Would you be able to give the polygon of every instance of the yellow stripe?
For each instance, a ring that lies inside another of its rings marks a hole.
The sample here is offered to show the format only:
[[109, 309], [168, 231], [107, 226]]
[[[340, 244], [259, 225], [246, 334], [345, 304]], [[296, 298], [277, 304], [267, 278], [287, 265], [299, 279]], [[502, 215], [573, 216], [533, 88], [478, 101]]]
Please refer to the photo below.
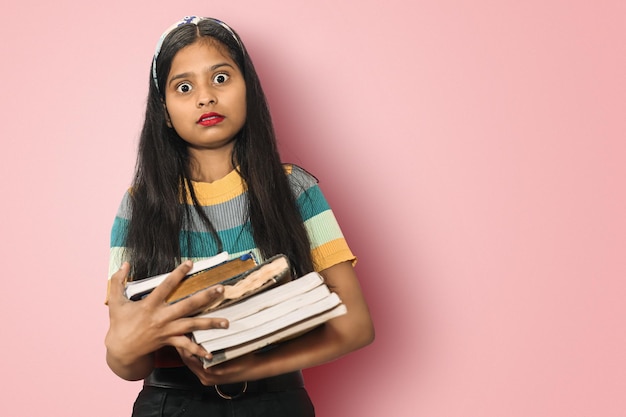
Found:
[[328, 268], [339, 263], [347, 261], [351, 261], [354, 266], [356, 263], [356, 258], [349, 248], [345, 239], [339, 238], [317, 247], [312, 250], [312, 254], [315, 270], [318, 272]]
[[[211, 183], [201, 182], [192, 182], [200, 205], [207, 206], [219, 204], [229, 201], [244, 193], [246, 189], [243, 179], [239, 175], [237, 171], [233, 170], [224, 177]], [[290, 174], [292, 170], [291, 165], [284, 165], [285, 173]], [[192, 200], [188, 198], [187, 204], [192, 205]]]
[[[244, 193], [245, 189], [243, 181], [237, 172], [234, 170], [224, 177], [211, 183], [201, 182], [192, 182], [193, 187], [200, 205], [205, 206], [220, 204], [230, 200]], [[190, 198], [188, 198], [187, 204], [192, 204]]]

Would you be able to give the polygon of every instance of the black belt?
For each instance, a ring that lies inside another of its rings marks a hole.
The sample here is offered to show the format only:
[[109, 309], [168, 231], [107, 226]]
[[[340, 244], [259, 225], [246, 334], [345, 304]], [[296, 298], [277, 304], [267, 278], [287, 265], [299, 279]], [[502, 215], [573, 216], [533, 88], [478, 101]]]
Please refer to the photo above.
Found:
[[304, 387], [304, 381], [301, 371], [297, 371], [258, 380], [230, 384], [226, 384], [211, 386], [206, 386], [201, 383], [195, 374], [186, 367], [177, 367], [173, 368], [155, 368], [151, 374], [144, 381], [144, 386], [193, 391], [205, 395], [220, 397], [226, 399], [231, 399], [238, 398], [245, 394], [249, 394], [265, 392], [274, 392], [300, 388]]

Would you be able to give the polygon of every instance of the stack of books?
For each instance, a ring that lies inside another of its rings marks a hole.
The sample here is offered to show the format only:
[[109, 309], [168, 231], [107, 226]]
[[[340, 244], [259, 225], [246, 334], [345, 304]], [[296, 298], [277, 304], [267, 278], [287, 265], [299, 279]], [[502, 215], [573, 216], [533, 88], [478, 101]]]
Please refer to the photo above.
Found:
[[[331, 319], [346, 314], [346, 309], [339, 297], [326, 286], [322, 276], [315, 272], [293, 279], [287, 256], [277, 255], [258, 265], [251, 253], [231, 260], [225, 251], [214, 257], [195, 263], [193, 268], [168, 298], [168, 302], [176, 302], [213, 285], [220, 284], [225, 285], [222, 297], [206, 308], [199, 316], [206, 317], [225, 318], [229, 320], [229, 327], [194, 331], [192, 338], [212, 354], [212, 360], [203, 359], [203, 366], [207, 368], [307, 332]], [[129, 282], [126, 287], [126, 296], [132, 300], [138, 300], [145, 296], [168, 276], [164, 274], [142, 280]]]

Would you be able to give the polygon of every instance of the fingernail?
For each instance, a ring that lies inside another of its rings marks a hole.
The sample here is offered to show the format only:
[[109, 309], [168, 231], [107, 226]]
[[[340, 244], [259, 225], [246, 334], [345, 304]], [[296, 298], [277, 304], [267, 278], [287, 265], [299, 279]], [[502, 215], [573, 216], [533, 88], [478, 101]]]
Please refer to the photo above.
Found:
[[215, 292], [220, 293], [220, 294], [224, 292], [224, 288], [221, 286], [217, 286], [215, 290]]
[[220, 327], [225, 328], [227, 327], [228, 323], [225, 321], [221, 322], [220, 323]]
[[194, 264], [192, 264], [191, 260], [187, 260], [184, 262], [184, 266], [185, 265], [189, 267], [190, 267]]

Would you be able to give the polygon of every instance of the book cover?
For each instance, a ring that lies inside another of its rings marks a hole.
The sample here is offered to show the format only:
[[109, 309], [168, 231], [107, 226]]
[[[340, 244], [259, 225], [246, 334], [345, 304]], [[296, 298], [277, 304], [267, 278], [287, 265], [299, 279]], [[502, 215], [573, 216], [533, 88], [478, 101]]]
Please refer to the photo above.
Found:
[[217, 265], [189, 275], [176, 287], [166, 300], [168, 302], [174, 302], [180, 300], [209, 287], [220, 283], [229, 282], [257, 266], [256, 260], [250, 252], [239, 257], [221, 263]]
[[[229, 260], [227, 252], [222, 252], [217, 255], [210, 258], [195, 262], [192, 268], [189, 272], [168, 297], [167, 302], [174, 302], [189, 296], [196, 292], [237, 276], [255, 267], [257, 263], [252, 253], [248, 253], [236, 258]], [[135, 281], [130, 281], [126, 283], [126, 296], [132, 300], [137, 300], [144, 297], [165, 280], [169, 273], [167, 273]]]
[[291, 270], [288, 258], [284, 255], [280, 254], [270, 258], [264, 262], [249, 270], [237, 276], [224, 281], [220, 282], [224, 287], [224, 291], [221, 298], [205, 308], [204, 312], [208, 312], [234, 304], [274, 287], [281, 285], [292, 280]]

